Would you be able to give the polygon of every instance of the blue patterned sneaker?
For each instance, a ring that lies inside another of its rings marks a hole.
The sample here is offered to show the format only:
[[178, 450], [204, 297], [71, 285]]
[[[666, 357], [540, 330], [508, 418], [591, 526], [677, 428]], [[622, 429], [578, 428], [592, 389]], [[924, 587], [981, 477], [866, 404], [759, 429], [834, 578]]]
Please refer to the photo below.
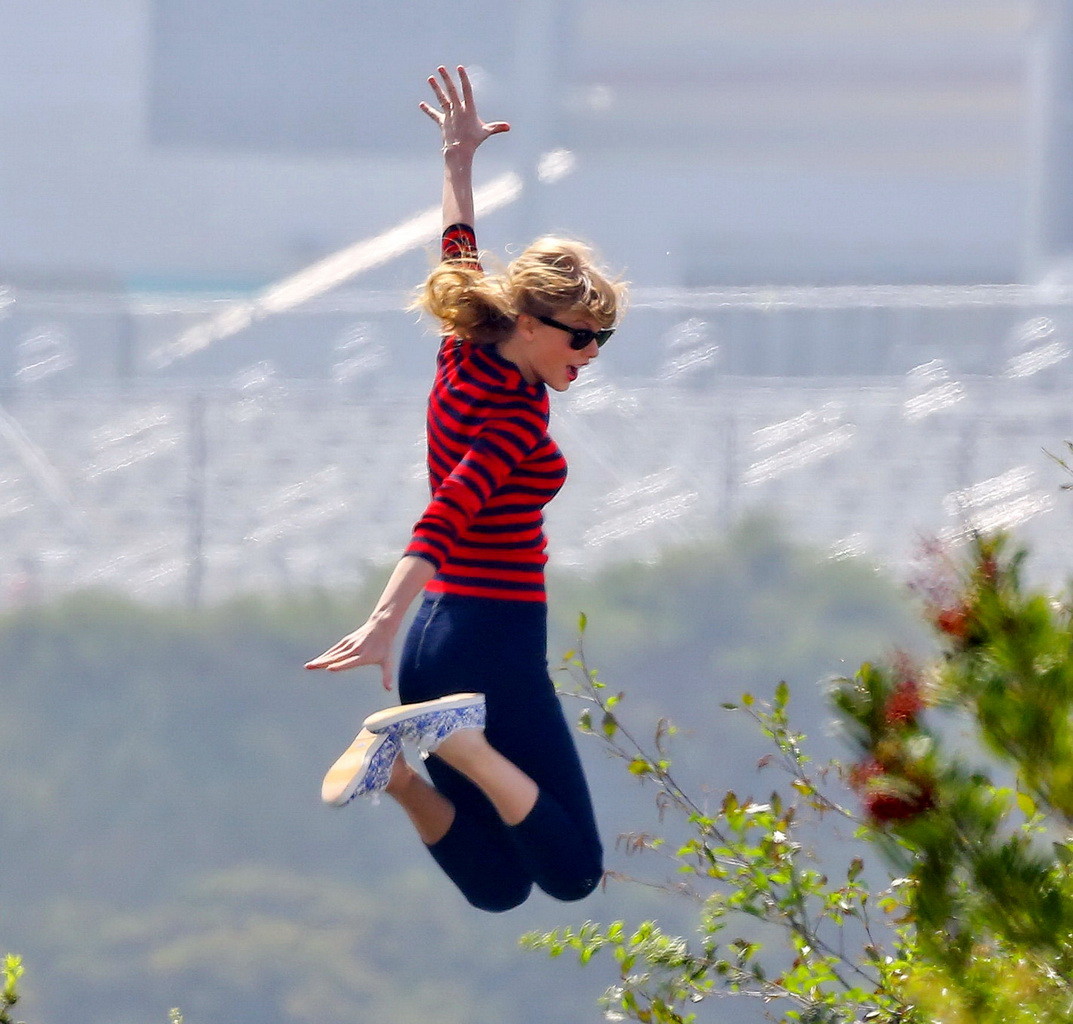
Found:
[[483, 729], [486, 721], [485, 697], [482, 693], [459, 693], [424, 702], [402, 705], [374, 713], [364, 720], [364, 728], [374, 733], [395, 736], [398, 742], [409, 741], [416, 742], [423, 756], [427, 756], [449, 736], [459, 729]]
[[322, 785], [322, 801], [335, 806], [343, 806], [357, 796], [370, 795], [375, 803], [380, 793], [388, 783], [393, 765], [401, 750], [398, 739], [391, 733], [375, 733], [363, 728], [349, 747], [336, 761], [325, 775]]

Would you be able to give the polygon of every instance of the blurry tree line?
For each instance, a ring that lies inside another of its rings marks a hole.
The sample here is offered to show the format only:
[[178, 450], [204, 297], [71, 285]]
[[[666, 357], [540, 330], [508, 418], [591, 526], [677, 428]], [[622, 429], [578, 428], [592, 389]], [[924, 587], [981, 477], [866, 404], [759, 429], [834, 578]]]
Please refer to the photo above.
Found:
[[[187, 1024], [287, 1024], [340, 1019], [535, 1024], [597, 1020], [602, 979], [580, 968], [565, 969], [517, 946], [520, 933], [561, 924], [565, 908], [541, 897], [500, 918], [476, 913], [445, 883], [390, 802], [335, 811], [318, 803], [320, 775], [384, 696], [374, 674], [312, 675], [301, 664], [360, 620], [381, 580], [361, 591], [235, 600], [200, 612], [146, 606], [106, 593], [86, 593], [10, 613], [0, 620], [0, 835], [0, 952], [23, 957], [20, 1011], [28, 1023], [150, 1024], [178, 1005]], [[675, 765], [685, 779], [723, 791], [755, 787], [758, 737], [729, 720], [721, 705], [747, 690], [769, 689], [781, 678], [793, 682], [804, 725], [820, 739], [829, 713], [817, 681], [846, 671], [875, 650], [917, 641], [900, 589], [869, 565], [825, 559], [790, 542], [767, 521], [749, 521], [724, 538], [586, 575], [557, 575], [551, 580], [552, 662], [575, 641], [578, 612], [588, 613], [588, 655], [644, 715], [673, 717], [692, 738]], [[617, 836], [656, 827], [659, 818], [645, 789], [622, 779], [618, 764], [582, 736], [582, 755], [590, 769], [610, 869], [624, 869], [630, 854]], [[613, 880], [568, 914], [602, 920], [659, 914], [668, 929], [686, 925], [690, 910]]]

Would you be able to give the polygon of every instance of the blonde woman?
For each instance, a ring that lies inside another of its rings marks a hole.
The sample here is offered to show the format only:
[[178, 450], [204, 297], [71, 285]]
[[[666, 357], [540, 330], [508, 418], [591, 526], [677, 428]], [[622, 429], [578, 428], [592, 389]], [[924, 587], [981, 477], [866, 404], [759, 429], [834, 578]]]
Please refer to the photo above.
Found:
[[[567, 462], [548, 433], [549, 391], [565, 392], [597, 355], [613, 330], [625, 290], [596, 267], [588, 248], [571, 240], [540, 238], [496, 276], [482, 272], [473, 231], [472, 165], [477, 147], [510, 125], [479, 119], [468, 75], [460, 66], [456, 78], [443, 67], [429, 80], [436, 102], [420, 104], [442, 133], [444, 164], [442, 261], [425, 283], [418, 303], [444, 326], [426, 424], [431, 497], [409, 544], [368, 620], [306, 666], [331, 671], [379, 665], [385, 690], [392, 686], [392, 646], [404, 615], [418, 596], [422, 600], [405, 642], [399, 672], [400, 705], [371, 715], [357, 738], [325, 776], [322, 796], [333, 805], [382, 791], [399, 803], [437, 862], [471, 904], [487, 911], [505, 911], [526, 900], [534, 884], [553, 897], [571, 901], [589, 895], [602, 877], [602, 853], [588, 788], [571, 734], [548, 674], [544, 567], [547, 560], [542, 510], [564, 483]], [[401, 752], [406, 740], [421, 747], [428, 777], [414, 769]]]

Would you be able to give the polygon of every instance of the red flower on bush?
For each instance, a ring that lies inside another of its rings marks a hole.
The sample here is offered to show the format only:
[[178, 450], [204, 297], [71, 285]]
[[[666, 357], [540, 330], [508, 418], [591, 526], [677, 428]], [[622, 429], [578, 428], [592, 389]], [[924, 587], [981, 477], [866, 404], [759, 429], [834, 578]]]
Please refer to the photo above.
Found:
[[919, 686], [915, 679], [910, 678], [902, 680], [895, 688], [888, 701], [884, 710], [884, 718], [887, 725], [896, 726], [911, 726], [916, 724], [917, 717], [924, 708], [925, 704], [920, 692]]
[[918, 679], [919, 670], [910, 655], [903, 651], [897, 651], [894, 656], [892, 665], [893, 675], [896, 681], [894, 688], [883, 709], [883, 719], [886, 726], [898, 727], [915, 725], [919, 714], [926, 707]]
[[863, 790], [870, 780], [875, 777], [883, 774], [884, 768], [875, 761], [871, 760], [854, 764], [850, 770], [848, 781], [851, 788], [859, 792]]
[[910, 780], [892, 774], [875, 759], [854, 766], [849, 777], [850, 786], [860, 793], [866, 811], [873, 822], [880, 824], [911, 819], [934, 807], [935, 803], [934, 787], [929, 780]]
[[975, 563], [973, 573], [967, 574], [960, 569], [958, 563], [942, 542], [934, 540], [924, 544], [918, 556], [918, 567], [909, 582], [909, 588], [922, 598], [927, 615], [936, 628], [958, 643], [968, 643], [973, 632], [972, 607], [976, 590], [981, 581], [988, 586], [993, 586], [999, 580], [1000, 568], [993, 554], [983, 550]]
[[897, 793], [888, 793], [878, 790], [868, 794], [864, 798], [865, 807], [872, 820], [880, 824], [917, 817], [934, 806], [934, 794], [927, 788], [918, 788], [917, 795], [912, 797]]
[[968, 611], [962, 604], [952, 607], [942, 608], [936, 612], [934, 621], [938, 629], [957, 640], [963, 641], [968, 637], [970, 623]]

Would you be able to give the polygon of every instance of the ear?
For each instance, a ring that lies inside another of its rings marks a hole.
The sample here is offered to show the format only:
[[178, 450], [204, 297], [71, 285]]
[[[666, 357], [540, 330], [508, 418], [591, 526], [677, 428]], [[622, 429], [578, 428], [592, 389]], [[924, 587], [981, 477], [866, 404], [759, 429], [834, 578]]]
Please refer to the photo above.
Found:
[[531, 339], [535, 330], [539, 323], [532, 315], [525, 313], [519, 313], [516, 319], [516, 328], [519, 334], [527, 339]]

